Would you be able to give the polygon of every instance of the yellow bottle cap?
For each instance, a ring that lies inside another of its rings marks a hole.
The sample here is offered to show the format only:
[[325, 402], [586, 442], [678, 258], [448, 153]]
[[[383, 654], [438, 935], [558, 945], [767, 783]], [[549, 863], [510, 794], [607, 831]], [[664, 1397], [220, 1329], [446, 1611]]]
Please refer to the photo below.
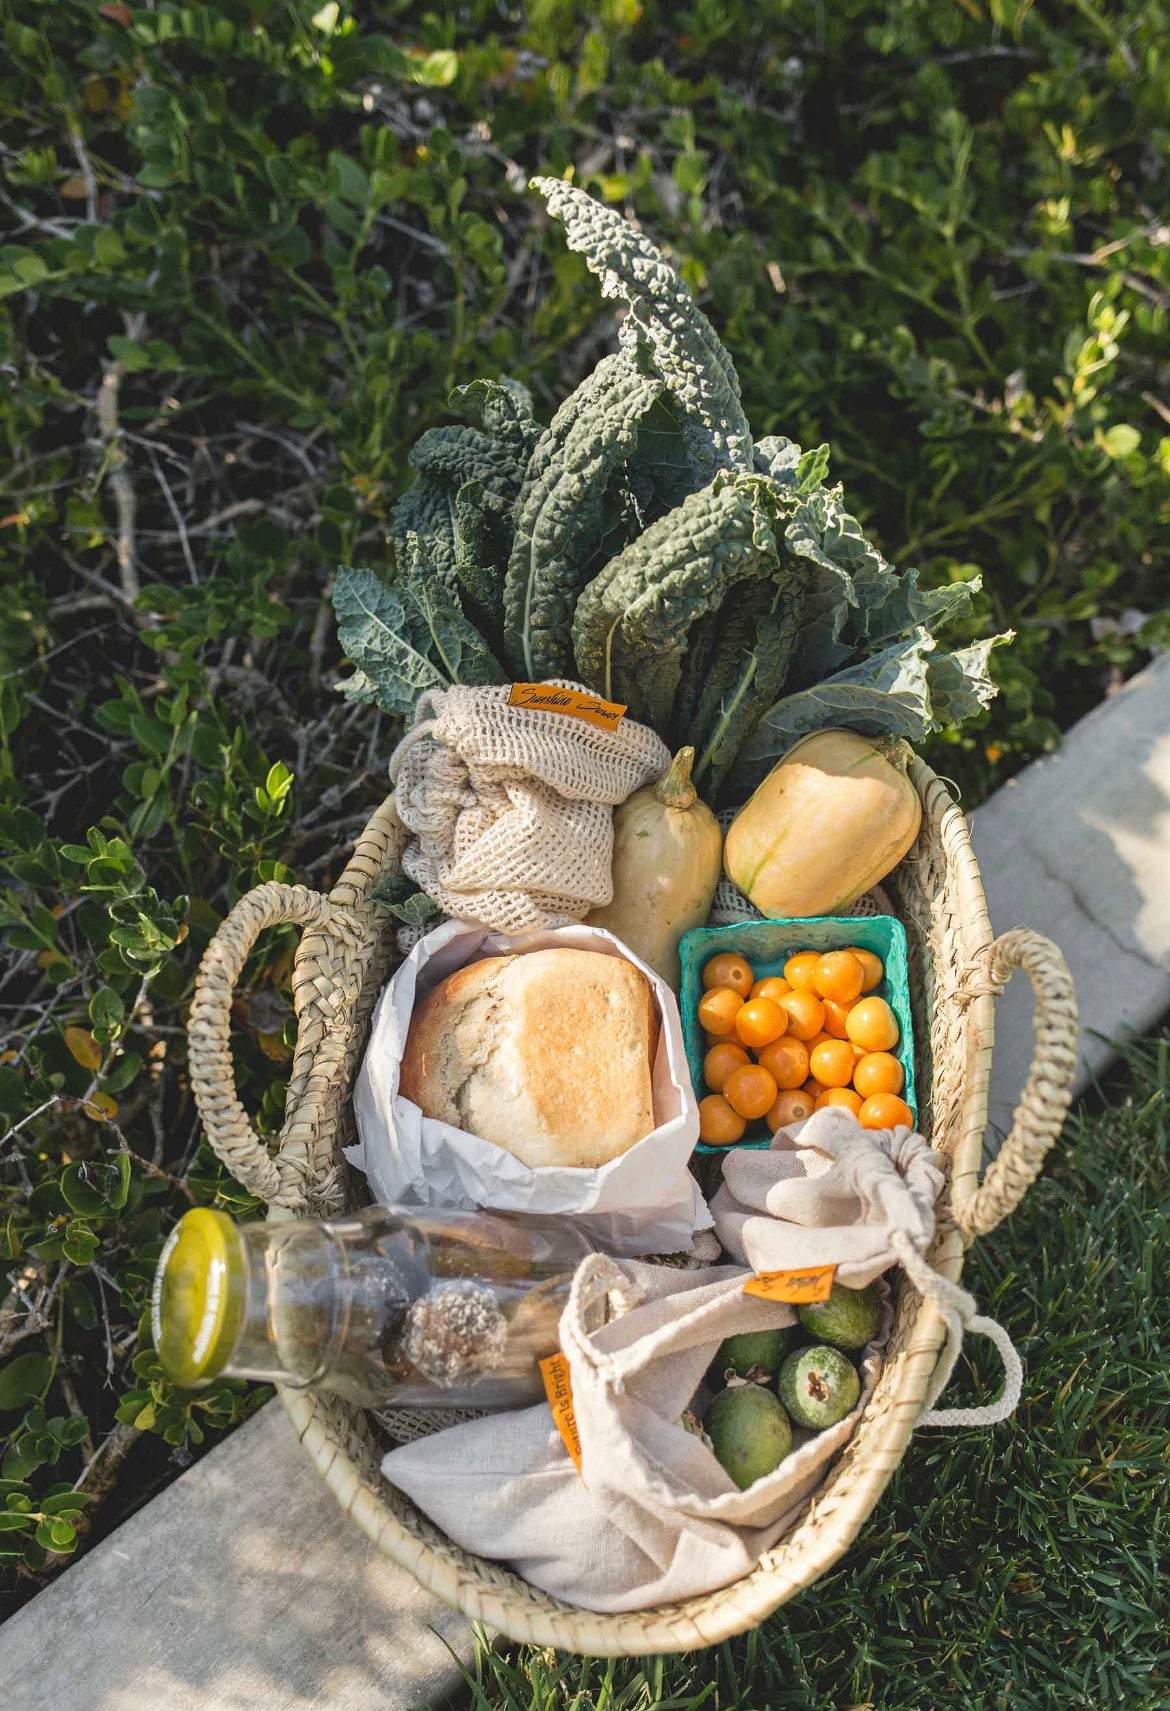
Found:
[[241, 1238], [229, 1215], [209, 1208], [195, 1208], [184, 1215], [170, 1234], [160, 1257], [152, 1291], [152, 1328], [155, 1347], [167, 1377], [185, 1389], [205, 1384], [220, 1374], [229, 1361], [239, 1330], [245, 1299], [245, 1268]]

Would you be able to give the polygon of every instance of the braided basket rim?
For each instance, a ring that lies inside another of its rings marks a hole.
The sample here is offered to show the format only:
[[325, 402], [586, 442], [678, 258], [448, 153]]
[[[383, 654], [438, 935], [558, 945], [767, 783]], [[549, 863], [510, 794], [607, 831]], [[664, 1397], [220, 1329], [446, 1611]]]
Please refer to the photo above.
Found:
[[[377, 1472], [383, 1449], [365, 1412], [337, 1400], [284, 1389], [280, 1398], [299, 1438], [337, 1500], [378, 1549], [471, 1619], [517, 1640], [595, 1655], [644, 1655], [703, 1647], [745, 1631], [820, 1577], [851, 1545], [899, 1464], [925, 1400], [945, 1331], [934, 1308], [903, 1287], [882, 1375], [855, 1433], [794, 1528], [740, 1581], [684, 1602], [614, 1616], [581, 1611], [538, 1591], [501, 1564], [472, 1556], [452, 1543]], [[978, 1182], [985, 1126], [993, 1029], [993, 998], [987, 986], [963, 989], [963, 976], [993, 943], [986, 901], [964, 814], [942, 781], [916, 756], [908, 772], [924, 807], [920, 834], [908, 856], [886, 883], [910, 938], [917, 1048], [922, 1061], [923, 1126], [947, 1167], [952, 1204], [970, 1197]], [[395, 960], [393, 920], [370, 896], [379, 879], [394, 870], [406, 835], [389, 797], [371, 816], [338, 883], [309, 919], [294, 962], [293, 986], [298, 1032], [284, 1124], [272, 1157], [283, 1182], [297, 1181], [302, 1211], [327, 1217], [345, 1205], [347, 1168], [339, 1150], [352, 1136], [349, 1094], [375, 997]], [[958, 1231], [945, 1209], [930, 1258], [942, 1275], [958, 1280], [964, 1248]]]

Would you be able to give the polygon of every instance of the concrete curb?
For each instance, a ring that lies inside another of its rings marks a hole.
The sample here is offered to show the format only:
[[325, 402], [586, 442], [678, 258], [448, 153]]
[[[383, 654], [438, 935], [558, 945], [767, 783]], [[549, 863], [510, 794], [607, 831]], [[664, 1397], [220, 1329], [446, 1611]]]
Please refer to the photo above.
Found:
[[[1076, 981], [1081, 1021], [1078, 1090], [1082, 1090], [1111, 1060], [1116, 1042], [1146, 1033], [1170, 1007], [1170, 655], [1164, 655], [1068, 731], [1058, 753], [1031, 765], [973, 813], [972, 830], [996, 933], [1020, 925], [1033, 927], [1054, 940], [1065, 953]], [[989, 1116], [996, 1131], [1007, 1129], [1031, 1056], [1031, 997], [1025, 980], [1016, 979], [996, 1004], [996, 1043]]]

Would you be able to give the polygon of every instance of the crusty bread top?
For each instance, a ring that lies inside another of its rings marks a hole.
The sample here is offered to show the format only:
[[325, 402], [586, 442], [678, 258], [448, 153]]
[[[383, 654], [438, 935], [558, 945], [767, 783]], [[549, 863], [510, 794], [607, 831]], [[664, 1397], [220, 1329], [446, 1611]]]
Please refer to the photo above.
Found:
[[621, 1154], [654, 1127], [651, 1074], [659, 1030], [654, 993], [642, 973], [626, 960], [568, 946], [479, 960], [454, 972], [421, 1001], [413, 1015], [400, 1070], [400, 1093], [421, 1107], [423, 1113], [500, 1145], [526, 1164], [595, 1167]]

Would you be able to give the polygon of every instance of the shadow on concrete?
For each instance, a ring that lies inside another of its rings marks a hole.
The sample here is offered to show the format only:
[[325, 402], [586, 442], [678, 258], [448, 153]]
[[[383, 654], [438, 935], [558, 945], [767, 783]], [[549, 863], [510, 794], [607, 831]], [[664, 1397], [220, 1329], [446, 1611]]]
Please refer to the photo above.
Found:
[[308, 1461], [278, 1403], [271, 1403], [0, 1628], [0, 1674], [7, 1704], [22, 1711], [398, 1711], [441, 1703], [462, 1679], [447, 1644], [466, 1661], [472, 1651], [469, 1625], [376, 1551], [339, 1507]]

